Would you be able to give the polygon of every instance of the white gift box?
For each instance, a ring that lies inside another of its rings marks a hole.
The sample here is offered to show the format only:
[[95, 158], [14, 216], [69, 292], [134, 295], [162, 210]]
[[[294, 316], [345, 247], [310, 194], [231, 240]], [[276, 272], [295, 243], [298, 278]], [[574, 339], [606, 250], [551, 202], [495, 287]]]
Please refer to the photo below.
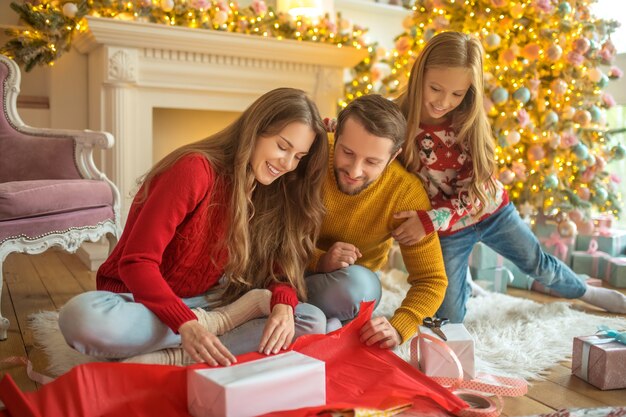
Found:
[[[448, 345], [457, 356], [463, 368], [464, 379], [473, 379], [475, 376], [475, 367], [474, 340], [462, 323], [444, 324], [441, 328], [447, 339], [447, 342], [442, 341]], [[458, 377], [458, 372], [457, 367], [449, 354], [440, 347], [426, 339], [421, 338], [419, 341], [419, 365], [423, 373], [429, 376], [454, 378]], [[440, 339], [430, 328], [421, 325], [419, 328], [420, 333], [428, 334]]]
[[205, 417], [214, 416], [233, 417], [254, 416], [274, 411], [286, 410], [312, 406], [324, 405], [326, 401], [325, 363], [297, 352], [292, 351], [254, 361], [222, 368], [204, 369], [190, 369], [187, 375], [187, 387], [188, 409], [193, 417]]

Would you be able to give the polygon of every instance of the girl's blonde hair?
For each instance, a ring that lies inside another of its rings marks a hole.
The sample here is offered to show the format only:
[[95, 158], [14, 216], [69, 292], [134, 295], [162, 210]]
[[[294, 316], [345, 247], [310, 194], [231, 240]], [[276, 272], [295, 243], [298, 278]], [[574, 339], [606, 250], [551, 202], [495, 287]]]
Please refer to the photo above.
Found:
[[452, 127], [457, 133], [461, 145], [469, 149], [473, 167], [473, 175], [469, 193], [472, 202], [481, 201], [477, 215], [487, 206], [488, 194], [495, 192], [496, 185], [494, 175], [496, 167], [495, 150], [495, 143], [483, 103], [483, 51], [480, 41], [472, 36], [458, 32], [443, 32], [433, 37], [427, 44], [414, 63], [406, 90], [397, 98], [397, 102], [408, 123], [407, 134], [400, 157], [408, 171], [417, 172], [421, 164], [418, 154], [416, 139], [420, 121], [424, 75], [427, 70], [438, 68], [466, 68], [471, 75], [471, 85], [460, 105], [452, 111]]
[[[328, 137], [317, 108], [303, 91], [290, 88], [279, 88], [264, 94], [245, 110], [238, 119], [221, 131], [209, 137], [177, 149], [158, 162], [143, 179], [143, 198], [147, 195], [151, 181], [160, 173], [168, 169], [182, 157], [191, 154], [201, 154], [207, 159], [216, 173], [216, 188], [230, 192], [229, 205], [224, 211], [227, 216], [228, 227], [224, 243], [215, 245], [215, 253], [224, 247], [229, 256], [224, 272], [228, 280], [222, 299], [223, 304], [231, 302], [252, 288], [268, 288], [272, 283], [281, 282], [292, 284], [301, 300], [306, 300], [306, 291], [304, 281], [304, 269], [313, 252], [325, 210], [323, 204], [321, 191], [328, 164]], [[281, 176], [269, 185], [258, 185], [249, 163], [258, 138], [277, 134], [289, 124], [294, 122], [306, 124], [315, 132], [315, 139], [308, 153], [299, 163], [296, 169]]]

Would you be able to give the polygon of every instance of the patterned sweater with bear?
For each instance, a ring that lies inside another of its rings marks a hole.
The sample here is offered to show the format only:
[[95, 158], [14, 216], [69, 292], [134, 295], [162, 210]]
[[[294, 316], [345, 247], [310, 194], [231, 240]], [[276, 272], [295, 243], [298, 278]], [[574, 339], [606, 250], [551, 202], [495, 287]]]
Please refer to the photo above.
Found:
[[431, 202], [432, 209], [424, 212], [417, 212], [427, 234], [435, 230], [441, 235], [447, 235], [479, 222], [508, 204], [509, 200], [503, 185], [498, 181], [495, 195], [491, 195], [483, 214], [479, 217], [474, 216], [477, 206], [469, 199], [469, 189], [473, 175], [472, 159], [468, 147], [460, 144], [456, 135], [450, 124], [434, 126], [421, 124], [416, 137], [417, 147], [419, 151], [420, 167], [416, 173], [423, 182]]

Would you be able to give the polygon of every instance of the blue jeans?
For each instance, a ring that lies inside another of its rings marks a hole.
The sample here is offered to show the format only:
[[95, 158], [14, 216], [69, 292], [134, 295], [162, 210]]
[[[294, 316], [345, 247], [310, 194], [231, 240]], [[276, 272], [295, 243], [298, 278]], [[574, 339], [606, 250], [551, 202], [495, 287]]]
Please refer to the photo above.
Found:
[[376, 305], [381, 301], [382, 289], [379, 276], [370, 270], [360, 265], [352, 265], [329, 273], [315, 273], [305, 277], [308, 295], [308, 302], [322, 310], [328, 319], [335, 318], [345, 323], [353, 319], [358, 315], [361, 301], [375, 301]]
[[448, 282], [445, 298], [437, 313], [438, 317], [445, 317], [456, 323], [462, 322], [466, 313], [466, 303], [470, 294], [470, 287], [466, 281], [469, 256], [475, 243], [482, 242], [513, 263], [522, 271], [549, 288], [554, 290], [566, 298], [572, 299], [581, 297], [586, 292], [586, 284], [569, 267], [553, 256], [543, 251], [538, 240], [527, 225], [520, 217], [513, 204], [508, 205], [480, 222], [447, 236], [440, 236], [440, 240]]
[[[105, 291], [90, 291], [74, 297], [63, 306], [59, 313], [59, 326], [67, 343], [81, 353], [102, 358], [125, 358], [166, 348], [179, 347], [181, 343], [181, 337], [159, 320], [157, 316], [141, 303], [134, 302], [133, 294], [121, 294]], [[249, 321], [219, 337], [220, 341], [235, 355], [257, 351], [267, 319], [262, 318]], [[318, 308], [301, 302], [295, 308], [295, 337], [305, 334], [326, 334], [326, 318]], [[202, 308], [209, 310], [216, 307], [210, 291], [205, 294], [189, 298], [182, 299], [189, 308]]]

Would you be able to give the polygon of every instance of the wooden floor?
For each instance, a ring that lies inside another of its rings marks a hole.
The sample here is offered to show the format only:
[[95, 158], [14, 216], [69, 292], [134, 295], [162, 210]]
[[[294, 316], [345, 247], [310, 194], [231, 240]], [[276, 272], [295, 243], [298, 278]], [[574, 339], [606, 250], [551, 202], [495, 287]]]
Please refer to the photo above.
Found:
[[[42, 351], [33, 346], [33, 336], [27, 325], [27, 317], [34, 312], [57, 309], [73, 296], [84, 291], [95, 289], [95, 273], [89, 272], [76, 256], [58, 251], [51, 250], [39, 255], [12, 254], [8, 257], [3, 266], [5, 283], [2, 293], [2, 313], [12, 322], [7, 341], [0, 342], [0, 360], [12, 356], [27, 356], [33, 362], [35, 370], [44, 371], [47, 365], [46, 359]], [[520, 416], [550, 412], [565, 408], [585, 408], [609, 406], [626, 406], [626, 390], [602, 391], [571, 375], [571, 361], [566, 361], [554, 366], [546, 380], [532, 383], [527, 395], [523, 397], [505, 399], [503, 416]], [[23, 391], [35, 390], [39, 386], [28, 378], [24, 366], [0, 365], [0, 374], [9, 373]], [[511, 295], [533, 299], [540, 302], [549, 302], [557, 299], [537, 293], [514, 289], [508, 289]], [[590, 308], [586, 311], [602, 314]]]

